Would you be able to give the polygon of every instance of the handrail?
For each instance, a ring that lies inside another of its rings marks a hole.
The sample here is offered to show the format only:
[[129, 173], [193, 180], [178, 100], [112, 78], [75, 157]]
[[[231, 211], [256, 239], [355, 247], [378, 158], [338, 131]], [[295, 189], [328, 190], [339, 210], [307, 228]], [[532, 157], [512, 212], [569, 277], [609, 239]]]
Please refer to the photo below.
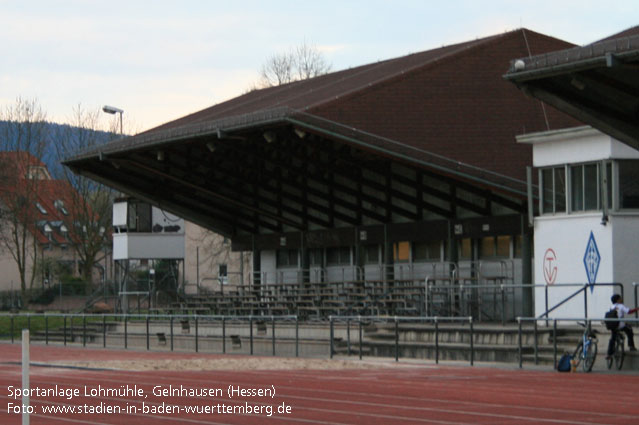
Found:
[[548, 308], [547, 291], [549, 285], [544, 285], [546, 288], [546, 311], [537, 317], [540, 319], [544, 317], [548, 317], [548, 314], [578, 295], [579, 293], [584, 292], [584, 315], [588, 317], [587, 296], [587, 289], [594, 286], [619, 286], [622, 298], [624, 294], [624, 288], [622, 284], [617, 282], [611, 283], [601, 283], [591, 284], [587, 283], [583, 284], [555, 284], [551, 286], [556, 287], [567, 287], [572, 286], [583, 285], [583, 287], [557, 304], [551, 308]]
[[585, 284], [582, 288], [579, 289], [571, 295], [567, 297], [563, 300], [551, 308], [549, 310], [547, 306], [546, 305], [547, 310], [539, 316], [538, 317], [540, 318], [547, 317], [549, 313], [553, 311], [573, 298], [583, 291], [587, 289], [588, 285], [589, 284]]
[[[554, 363], [556, 369], [558, 361], [557, 332], [557, 322], [572, 322], [576, 324], [581, 324], [578, 322], [584, 322], [586, 328], [589, 332], [592, 327], [592, 322], [602, 321], [603, 323], [608, 322], [618, 322], [622, 321], [626, 322], [639, 324], [639, 319], [633, 319], [628, 317], [611, 319], [603, 318], [592, 319], [587, 317], [581, 318], [560, 318], [544, 319], [544, 321], [549, 320], [553, 320], [553, 337], [554, 343], [553, 347]], [[535, 363], [538, 363], [537, 327], [538, 317], [517, 317], [518, 329], [518, 341], [519, 363], [519, 368], [523, 368], [523, 355], [522, 332], [522, 322], [531, 322], [535, 325], [534, 328], [535, 336], [534, 341]]]

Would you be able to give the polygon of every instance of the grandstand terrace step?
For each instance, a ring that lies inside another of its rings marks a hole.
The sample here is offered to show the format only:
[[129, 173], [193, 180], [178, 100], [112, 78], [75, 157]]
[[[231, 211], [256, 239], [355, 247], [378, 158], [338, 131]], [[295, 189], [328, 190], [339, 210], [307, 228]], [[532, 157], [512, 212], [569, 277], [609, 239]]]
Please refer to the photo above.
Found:
[[[455, 343], [445, 343], [401, 342], [396, 345], [394, 341], [373, 341], [363, 340], [362, 345], [362, 350], [367, 355], [383, 357], [394, 357], [398, 348], [400, 358], [424, 358], [433, 359], [438, 355], [440, 360], [459, 360], [470, 361], [471, 355], [471, 348], [469, 344]], [[495, 344], [482, 344], [474, 345], [472, 349], [474, 361], [497, 362], [517, 363], [519, 356], [519, 345]], [[348, 354], [348, 345], [346, 341], [340, 341], [335, 349], [336, 354]], [[351, 352], [357, 353], [359, 345], [358, 341], [351, 341]], [[529, 354], [533, 352], [533, 347], [523, 347], [522, 352]]]
[[[433, 324], [400, 323], [398, 327], [399, 340], [403, 342], [434, 342], [437, 336], [442, 343], [460, 343], [469, 344], [471, 332], [469, 324], [465, 323], [452, 324], [448, 323], [441, 323], [437, 327]], [[519, 341], [519, 329], [517, 325], [508, 325], [504, 326], [475, 324], [472, 332], [474, 344], [508, 344], [517, 345]], [[395, 340], [395, 323], [373, 323], [365, 328], [365, 337], [371, 340]], [[535, 345], [535, 332], [533, 327], [522, 327], [522, 346]], [[537, 328], [537, 344], [542, 345], [550, 343], [553, 330]]]

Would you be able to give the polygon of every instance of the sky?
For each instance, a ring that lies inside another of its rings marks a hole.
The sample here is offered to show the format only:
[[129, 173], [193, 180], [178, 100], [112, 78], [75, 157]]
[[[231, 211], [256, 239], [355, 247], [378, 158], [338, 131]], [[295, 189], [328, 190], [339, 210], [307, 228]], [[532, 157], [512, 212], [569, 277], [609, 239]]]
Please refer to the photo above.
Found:
[[[269, 56], [287, 51], [303, 43], [312, 45], [322, 52], [335, 71], [504, 32], [523, 27], [580, 45], [586, 44], [639, 24], [639, 3], [635, 0], [596, 1], [532, 0], [507, 1], [353, 0], [294, 1], [142, 0], [0, 0], [0, 109], [13, 105], [18, 97], [38, 100], [51, 122], [70, 122], [75, 107], [94, 111], [106, 104], [123, 109], [125, 133], [136, 133], [243, 94], [259, 79], [259, 71]], [[113, 117], [102, 113], [105, 128]]]

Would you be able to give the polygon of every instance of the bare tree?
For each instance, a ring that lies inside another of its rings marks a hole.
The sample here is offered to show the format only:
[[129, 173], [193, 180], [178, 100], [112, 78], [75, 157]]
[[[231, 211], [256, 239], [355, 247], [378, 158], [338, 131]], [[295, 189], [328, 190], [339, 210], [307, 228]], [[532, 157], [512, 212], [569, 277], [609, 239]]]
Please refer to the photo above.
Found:
[[[70, 205], [66, 206], [68, 212], [66, 225], [69, 230], [69, 236], [80, 263], [80, 275], [86, 283], [91, 282], [96, 261], [106, 244], [109, 236], [106, 230], [110, 228], [112, 208], [114, 194], [112, 190], [83, 176], [73, 173], [68, 167], [62, 167], [59, 171], [59, 177], [70, 185]], [[60, 127], [54, 136], [57, 160], [61, 161], [81, 151], [92, 148], [104, 143], [106, 139], [104, 132], [99, 131], [98, 121], [100, 110], [90, 111], [77, 105], [73, 112], [71, 125]]]
[[280, 54], [275, 54], [268, 58], [262, 67], [261, 72], [261, 76], [262, 86], [267, 87], [280, 85], [292, 82], [293, 80], [293, 55], [289, 53], [282, 53]]
[[305, 41], [304, 43], [296, 47], [294, 57], [295, 59], [294, 63], [297, 74], [297, 79], [301, 80], [311, 78], [328, 73], [331, 69], [331, 64], [327, 62], [327, 61], [321, 52], [314, 46], [308, 45]]
[[3, 171], [0, 186], [0, 252], [9, 253], [17, 265], [20, 281], [20, 289], [24, 306], [28, 300], [28, 291], [33, 288], [38, 264], [38, 243], [35, 236], [38, 230], [36, 206], [40, 182], [49, 177], [41, 160], [45, 151], [47, 131], [46, 115], [37, 100], [18, 98], [14, 104], [6, 107], [0, 111], [0, 120], [5, 121], [0, 137], [0, 157], [2, 161], [0, 167]]
[[305, 42], [287, 52], [276, 54], [269, 57], [263, 65], [260, 74], [260, 85], [263, 87], [270, 87], [315, 77], [321, 75], [328, 73], [331, 69], [331, 64], [327, 62], [323, 54], [314, 45], [310, 45]]

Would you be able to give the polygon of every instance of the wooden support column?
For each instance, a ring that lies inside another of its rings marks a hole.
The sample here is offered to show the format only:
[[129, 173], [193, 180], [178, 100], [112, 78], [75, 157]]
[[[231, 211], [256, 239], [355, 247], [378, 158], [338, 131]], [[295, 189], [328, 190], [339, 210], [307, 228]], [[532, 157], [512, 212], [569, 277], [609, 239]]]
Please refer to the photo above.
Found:
[[365, 278], [364, 272], [365, 260], [365, 256], [364, 252], [365, 248], [364, 246], [365, 240], [363, 241], [361, 237], [361, 232], [358, 227], [354, 227], [355, 236], [354, 239], [355, 242], [354, 247], [354, 265], [357, 267], [358, 273], [356, 277], [357, 280], [364, 280]]
[[[449, 262], [454, 264], [457, 268], [458, 260], [458, 243], [456, 237], [455, 239], [453, 223], [450, 221], [448, 221], [448, 232], [447, 247], [447, 251], [446, 256]], [[453, 272], [452, 265], [450, 272]]]
[[253, 264], [252, 268], [253, 276], [252, 275], [253, 289], [254, 291], [259, 292], [261, 287], [261, 259], [260, 250], [256, 248], [255, 242], [255, 238], [253, 235], [252, 240], [252, 250]]
[[300, 232], [300, 268], [302, 275], [301, 283], [310, 283], [310, 257], [309, 250], [306, 243], [305, 238], [304, 232]]
[[394, 280], [394, 260], [393, 243], [390, 241], [389, 234], [388, 224], [384, 224], [384, 247], [383, 245], [384, 264], [386, 268], [384, 272], [384, 279], [386, 283], [386, 287], [388, 284], [388, 282]]

